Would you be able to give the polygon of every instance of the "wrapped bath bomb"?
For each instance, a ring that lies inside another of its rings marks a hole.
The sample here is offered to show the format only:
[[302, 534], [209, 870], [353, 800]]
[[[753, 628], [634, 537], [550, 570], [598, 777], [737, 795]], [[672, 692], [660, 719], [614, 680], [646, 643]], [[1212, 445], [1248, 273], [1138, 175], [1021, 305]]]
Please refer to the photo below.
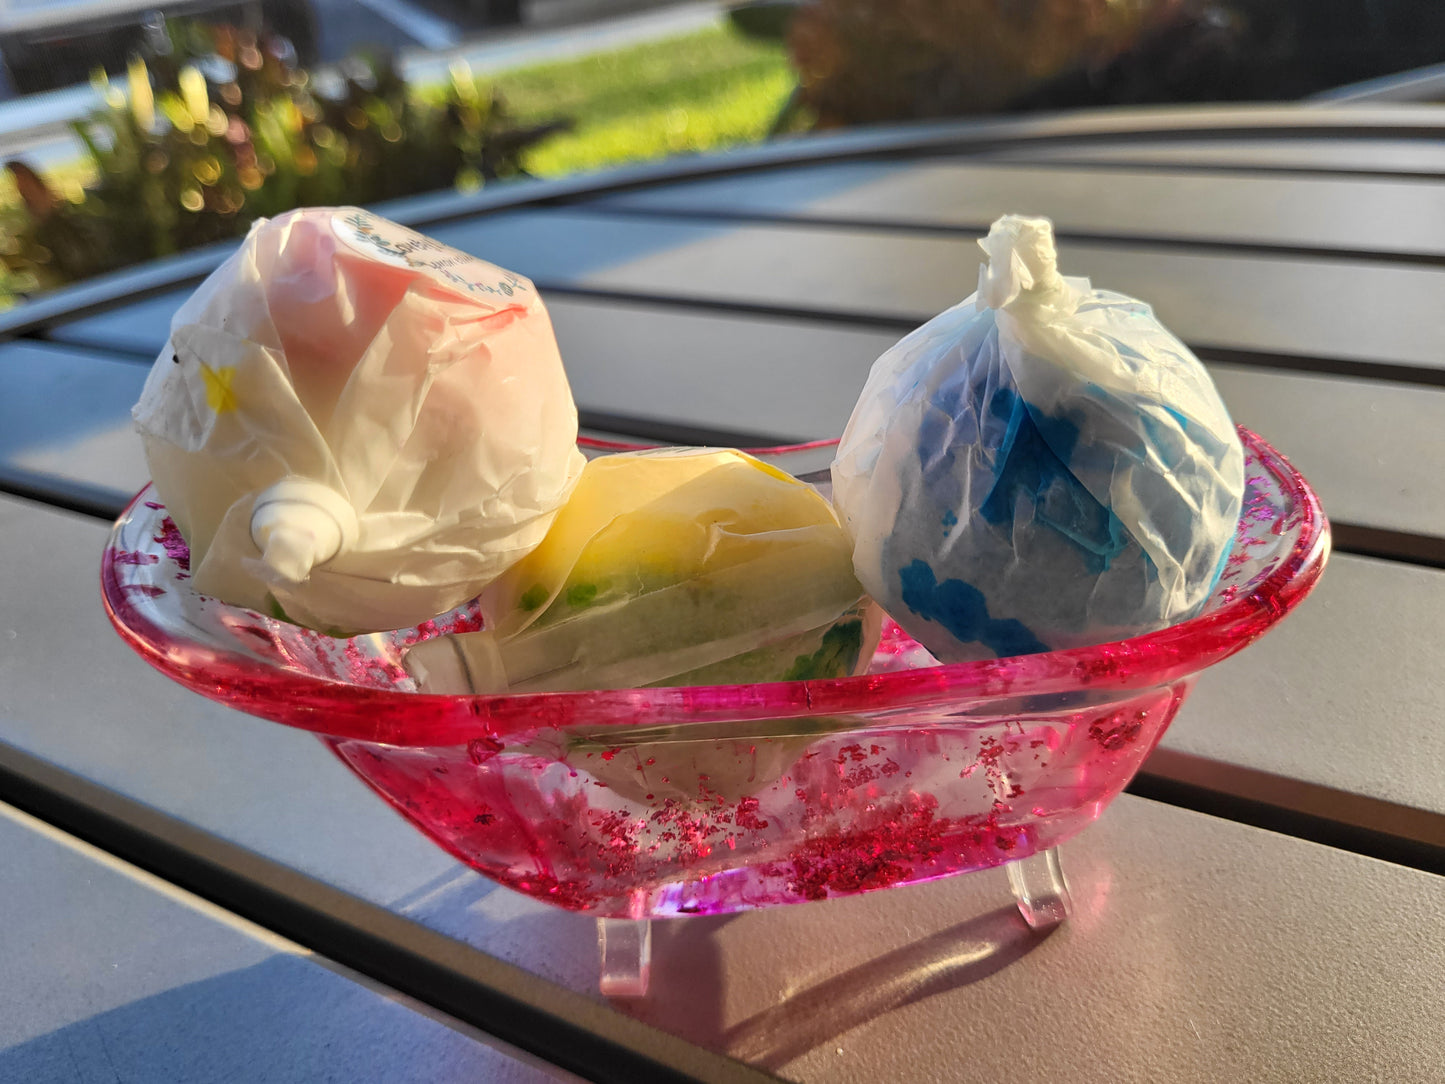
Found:
[[541, 545], [491, 585], [480, 598], [487, 629], [423, 642], [410, 650], [403, 661], [423, 692], [463, 693], [533, 692], [688, 684], [716, 684], [841, 677], [866, 666], [877, 640], [881, 615], [868, 603], [852, 571], [851, 548], [829, 503], [807, 485], [739, 451], [701, 449], [668, 449], [593, 459]]
[[1009, 216], [996, 222], [982, 246], [988, 255], [976, 294], [925, 324], [877, 359], [847, 427], [832, 468], [834, 500], [855, 543], [854, 563], [861, 583], [901, 626], [945, 662], [1022, 654], [1115, 641], [1185, 619], [1199, 610], [1219, 577], [1236, 528], [1243, 489], [1243, 452], [1237, 433], [1203, 365], [1138, 301], [1059, 274], [1049, 221]]
[[354, 207], [298, 210], [255, 225], [239, 249], [181, 307], [134, 411], [156, 490], [190, 547], [196, 591], [332, 633], [384, 630], [417, 624], [468, 599], [539, 544], [581, 472], [576, 413], [548, 316], [531, 282]]

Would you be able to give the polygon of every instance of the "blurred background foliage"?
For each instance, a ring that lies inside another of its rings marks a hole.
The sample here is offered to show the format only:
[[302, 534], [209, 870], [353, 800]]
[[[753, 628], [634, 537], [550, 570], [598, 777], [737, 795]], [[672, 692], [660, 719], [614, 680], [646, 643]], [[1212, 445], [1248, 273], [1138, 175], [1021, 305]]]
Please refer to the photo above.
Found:
[[252, 221], [296, 206], [365, 203], [456, 186], [467, 190], [500, 178], [552, 176], [765, 139], [796, 82], [782, 40], [753, 40], [725, 24], [671, 39], [517, 69], [478, 81], [461, 65], [440, 85], [409, 86], [386, 55], [354, 58], [333, 72], [302, 70], [285, 38], [228, 27], [171, 23], [164, 43], [132, 61], [124, 79], [94, 81], [103, 106], [76, 128], [85, 149], [85, 159], [42, 176], [22, 162], [7, 163], [8, 190], [0, 187], [0, 258], [6, 273], [0, 296], [21, 297], [109, 270], [244, 233]]
[[1000, 111], [1028, 90], [1078, 64], [1089, 64], [1122, 51], [1165, 0], [940, 0], [821, 0], [799, 4], [784, 30], [798, 78], [800, 102], [813, 110], [818, 127], [827, 127]]
[[786, 41], [799, 80], [793, 106], [811, 111], [813, 126], [824, 128], [972, 115], [1099, 106], [1232, 101], [1287, 101], [1342, 85], [1445, 60], [1445, 4], [1437, 0], [750, 0], [735, 9], [734, 20]]
[[314, 78], [295, 63], [295, 55], [285, 38], [229, 27], [179, 22], [156, 46], [130, 63], [124, 93], [101, 75], [94, 81], [104, 106], [73, 127], [87, 154], [83, 169], [52, 184], [22, 162], [6, 163], [18, 197], [0, 218], [0, 249], [10, 294], [22, 296], [116, 268], [241, 235], [253, 221], [297, 206], [368, 203], [455, 186], [466, 188], [522, 173], [521, 156], [530, 145], [567, 125], [552, 119], [522, 126], [511, 120], [499, 95], [479, 85], [464, 67], [453, 67], [450, 81], [425, 96], [414, 93], [386, 57], [354, 58], [327, 79]]

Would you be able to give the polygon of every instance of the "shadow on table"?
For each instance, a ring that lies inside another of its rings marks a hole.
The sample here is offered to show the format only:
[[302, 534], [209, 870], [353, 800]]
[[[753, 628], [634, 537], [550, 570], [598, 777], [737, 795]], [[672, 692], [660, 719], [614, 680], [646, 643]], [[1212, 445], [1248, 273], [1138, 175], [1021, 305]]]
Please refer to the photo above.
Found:
[[78, 1084], [179, 1081], [195, 1084], [243, 1081], [385, 1081], [389, 1084], [444, 1084], [448, 1081], [537, 1082], [548, 1076], [303, 957], [277, 955], [257, 964], [154, 993], [0, 1051], [0, 1082], [74, 1082]]
[[[640, 999], [614, 998], [613, 1007], [641, 1021], [700, 1045], [774, 1071], [848, 1031], [907, 1006], [988, 978], [1035, 949], [1049, 934], [1032, 932], [1012, 903], [971, 918], [791, 993], [777, 993], [793, 986], [784, 966], [770, 967], [766, 961], [724, 959], [746, 939], [721, 937], [722, 928], [747, 916], [739, 914], [660, 919], [653, 922], [651, 994]], [[596, 925], [588, 916], [566, 914], [494, 885], [469, 872], [451, 871], [392, 903], [393, 908], [432, 927], [456, 932], [492, 953], [578, 991], [595, 995], [597, 970]], [[754, 976], [754, 1004], [780, 996], [778, 1002], [727, 1028], [729, 994], [738, 965]]]
[[569, 913], [499, 885], [460, 865], [388, 903], [390, 909], [430, 928], [467, 943], [488, 954], [579, 992], [596, 996], [598, 984], [597, 922], [588, 916]]
[[[706, 930], [694, 922], [656, 924], [653, 965], [687, 972], [687, 1004], [641, 1006], [635, 1015], [748, 1063], [775, 1070], [852, 1029], [902, 1007], [983, 980], [1031, 952], [1049, 935], [1030, 930], [1013, 905], [994, 910], [878, 957], [785, 997], [782, 1001], [725, 1030], [720, 1027], [722, 1004], [699, 1005], [694, 997], [704, 991], [719, 991], [723, 983], [713, 925]], [[663, 989], [679, 988], [664, 980]]]

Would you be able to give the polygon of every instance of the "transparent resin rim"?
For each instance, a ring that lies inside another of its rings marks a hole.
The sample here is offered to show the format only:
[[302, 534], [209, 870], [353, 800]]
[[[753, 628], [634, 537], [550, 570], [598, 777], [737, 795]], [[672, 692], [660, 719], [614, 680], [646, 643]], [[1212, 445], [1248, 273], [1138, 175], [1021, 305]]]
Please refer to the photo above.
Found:
[[[151, 487], [137, 494], [113, 529], [100, 570], [105, 609], [120, 635], [155, 668], [194, 691], [254, 715], [330, 737], [408, 747], [457, 745], [478, 737], [505, 738], [551, 727], [664, 726], [873, 713], [947, 705], [953, 709], [1006, 697], [1148, 688], [1195, 674], [1249, 645], [1301, 602], [1321, 574], [1330, 549], [1329, 525], [1316, 495], [1288, 461], [1259, 436], [1239, 426], [1249, 466], [1267, 471], [1287, 505], [1286, 518], [1299, 535], [1290, 551], [1248, 592], [1187, 621], [1122, 641], [1032, 655], [949, 664], [840, 679], [757, 684], [498, 695], [445, 696], [356, 685], [285, 670], [196, 639], [179, 638], [155, 623], [124, 594], [113, 557], [121, 526]], [[757, 451], [775, 454], [822, 447], [834, 442], [819, 441]], [[583, 440], [601, 450], [648, 446]]]

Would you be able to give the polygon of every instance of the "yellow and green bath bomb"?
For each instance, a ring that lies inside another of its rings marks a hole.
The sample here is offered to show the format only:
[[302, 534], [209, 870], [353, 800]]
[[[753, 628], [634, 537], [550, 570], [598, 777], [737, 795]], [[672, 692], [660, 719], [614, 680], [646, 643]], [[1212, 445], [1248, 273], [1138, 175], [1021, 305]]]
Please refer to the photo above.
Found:
[[481, 598], [487, 629], [420, 643], [408, 653], [406, 664], [423, 692], [512, 693], [675, 685], [701, 685], [837, 678], [865, 669], [876, 644], [881, 616], [854, 576], [850, 544], [829, 502], [807, 485], [759, 460], [735, 450], [680, 448], [614, 455], [591, 461], [540, 545], [488, 587]]

